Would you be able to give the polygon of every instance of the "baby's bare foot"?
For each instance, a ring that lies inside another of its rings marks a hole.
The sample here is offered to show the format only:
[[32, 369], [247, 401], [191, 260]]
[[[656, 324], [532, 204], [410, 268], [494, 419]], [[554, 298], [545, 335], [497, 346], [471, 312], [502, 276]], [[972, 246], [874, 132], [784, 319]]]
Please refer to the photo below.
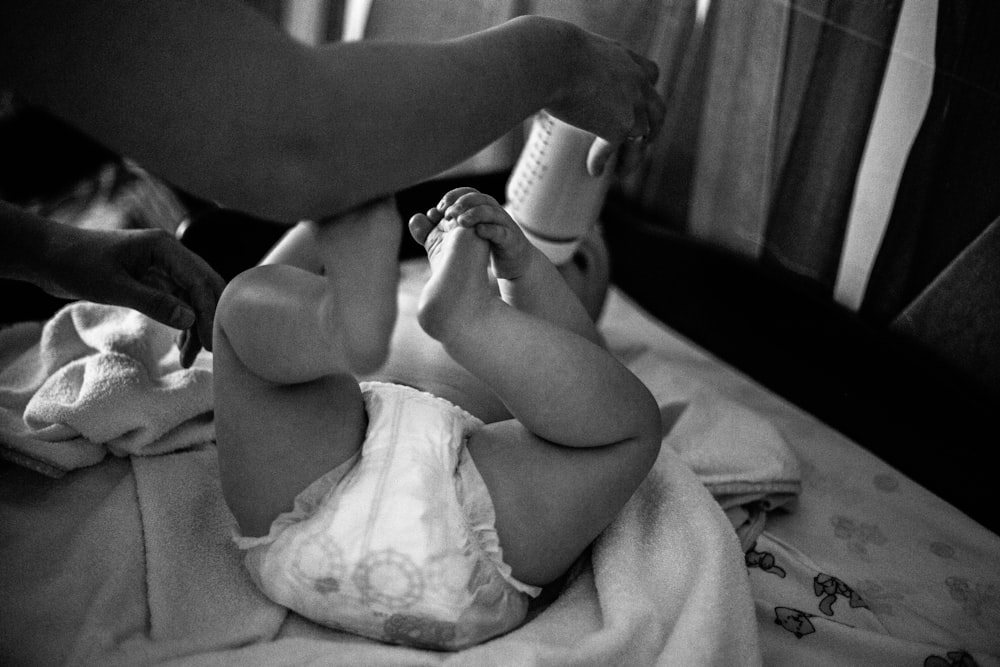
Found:
[[456, 335], [474, 335], [475, 325], [485, 322], [490, 308], [500, 305], [499, 295], [489, 279], [487, 268], [489, 260], [489, 243], [478, 237], [473, 229], [460, 227], [449, 221], [442, 221], [443, 216], [433, 208], [427, 215], [417, 214], [410, 219], [409, 226], [412, 237], [424, 246], [428, 256], [432, 274], [422, 292], [418, 309], [418, 322], [429, 335], [446, 345]]
[[470, 188], [458, 188], [447, 193], [437, 208], [442, 211], [447, 221], [453, 220], [461, 226], [474, 228], [478, 236], [490, 243], [494, 272], [497, 277], [515, 281], [527, 272], [537, 253], [516, 223], [499, 203], [493, 197]]

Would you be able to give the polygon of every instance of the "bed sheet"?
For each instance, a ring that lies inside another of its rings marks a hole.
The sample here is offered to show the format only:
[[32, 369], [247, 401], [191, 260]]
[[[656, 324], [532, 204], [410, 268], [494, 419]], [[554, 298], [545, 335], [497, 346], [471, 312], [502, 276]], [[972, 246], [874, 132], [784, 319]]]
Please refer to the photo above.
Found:
[[[0, 460], [0, 660], [5, 664], [302, 664], [476, 664], [480, 661], [566, 665], [570, 655], [598, 664], [624, 660], [633, 664], [749, 664], [786, 665], [1000, 665], [1000, 539], [842, 436], [738, 373], [651, 318], [614, 288], [600, 325], [611, 349], [653, 388], [671, 428], [658, 466], [617, 522], [563, 590], [520, 631], [467, 654], [446, 655], [378, 647], [367, 641], [322, 629], [269, 603], [250, 585], [228, 538], [233, 522], [220, 497], [213, 446], [209, 443], [148, 456], [112, 457], [53, 479]], [[763, 459], [787, 445], [795, 455], [802, 492], [792, 486], [787, 467], [750, 466], [773, 486], [744, 503], [746, 489], [716, 469], [698, 469], [699, 462], [719, 465], [688, 442], [716, 433], [711, 452], [737, 461], [748, 452]], [[629, 568], [656, 574], [649, 581], [622, 575]], [[740, 523], [742, 508], [762, 510]], [[742, 543], [734, 538], [732, 527], [743, 528]]]
[[[612, 348], [624, 349], [627, 357], [655, 355], [676, 374], [686, 375], [765, 417], [784, 437], [797, 456], [802, 474], [802, 490], [794, 504], [768, 513], [765, 529], [745, 555], [758, 620], [765, 665], [1000, 665], [1000, 538], [847, 438], [690, 343], [626, 300], [614, 299], [605, 314], [604, 329]], [[947, 443], [942, 442], [940, 456], [947, 456]]]

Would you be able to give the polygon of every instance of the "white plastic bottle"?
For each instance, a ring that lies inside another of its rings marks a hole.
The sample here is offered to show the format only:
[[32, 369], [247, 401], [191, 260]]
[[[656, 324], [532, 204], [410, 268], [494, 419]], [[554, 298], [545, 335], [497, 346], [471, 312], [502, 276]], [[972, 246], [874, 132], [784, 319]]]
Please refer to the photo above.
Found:
[[601, 177], [593, 177], [587, 172], [586, 161], [589, 149], [595, 138], [593, 134], [563, 122], [542, 111], [534, 117], [530, 133], [506, 186], [506, 210], [522, 229], [529, 240], [556, 265], [569, 261], [582, 239], [597, 221], [614, 171], [613, 159], [607, 164]]

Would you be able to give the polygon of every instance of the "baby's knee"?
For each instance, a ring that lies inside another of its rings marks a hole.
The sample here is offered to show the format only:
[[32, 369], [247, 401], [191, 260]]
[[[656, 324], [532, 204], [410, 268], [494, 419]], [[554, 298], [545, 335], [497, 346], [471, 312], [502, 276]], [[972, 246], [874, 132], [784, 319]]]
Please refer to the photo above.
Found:
[[315, 326], [316, 306], [322, 296], [323, 282], [318, 277], [296, 268], [283, 265], [262, 265], [247, 270], [236, 276], [226, 287], [217, 306], [216, 328], [228, 340], [236, 354], [245, 364], [262, 369], [270, 365], [273, 360], [287, 360], [301, 352], [302, 344], [320, 335]]
[[254, 267], [235, 276], [226, 286], [221, 294], [216, 308], [215, 327], [228, 335], [243, 330], [247, 321], [254, 317], [254, 300], [252, 296], [260, 281], [260, 276], [253, 273], [259, 273], [260, 267]]

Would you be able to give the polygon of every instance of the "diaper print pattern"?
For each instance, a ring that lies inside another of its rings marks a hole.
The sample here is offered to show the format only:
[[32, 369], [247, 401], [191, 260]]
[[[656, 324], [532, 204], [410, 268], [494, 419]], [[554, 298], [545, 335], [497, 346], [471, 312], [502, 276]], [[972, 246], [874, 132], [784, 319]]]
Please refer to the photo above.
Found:
[[343, 553], [340, 547], [331, 539], [324, 535], [317, 535], [299, 545], [294, 557], [292, 569], [296, 576], [310, 585], [318, 592], [324, 594], [338, 592], [346, 573]]
[[429, 582], [432, 587], [445, 590], [454, 593], [464, 590], [468, 587], [469, 579], [465, 565], [466, 557], [462, 552], [454, 550], [440, 553], [428, 559], [425, 569]]
[[352, 577], [352, 581], [367, 604], [380, 604], [392, 609], [405, 609], [413, 605], [423, 597], [425, 585], [423, 575], [409, 557], [391, 548], [369, 553], [356, 569]]
[[352, 584], [358, 598], [366, 604], [380, 606], [393, 610], [404, 610], [421, 601], [429, 587], [456, 593], [464, 591], [475, 595], [485, 604], [499, 600], [504, 594], [503, 586], [499, 585], [488, 562], [478, 560], [470, 574], [465, 568], [466, 558], [462, 551], [454, 550], [441, 553], [429, 558], [423, 570], [408, 556], [390, 548], [370, 553], [350, 573], [346, 565], [344, 551], [328, 535], [310, 535], [296, 546], [292, 562], [292, 571], [295, 577], [321, 594], [351, 594], [350, 587], [344, 588], [345, 583]]

